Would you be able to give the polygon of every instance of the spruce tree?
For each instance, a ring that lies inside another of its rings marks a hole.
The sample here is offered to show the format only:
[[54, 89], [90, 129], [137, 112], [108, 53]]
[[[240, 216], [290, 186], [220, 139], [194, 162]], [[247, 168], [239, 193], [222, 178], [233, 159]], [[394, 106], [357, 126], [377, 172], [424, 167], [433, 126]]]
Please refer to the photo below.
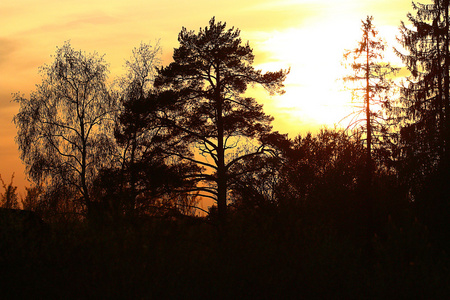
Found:
[[409, 189], [409, 194], [416, 207], [418, 215], [426, 222], [436, 239], [445, 246], [450, 248], [449, 238], [450, 232], [449, 220], [450, 216], [450, 203], [449, 198], [450, 190], [448, 182], [450, 177], [449, 165], [450, 159], [450, 107], [449, 68], [450, 64], [449, 5], [449, 0], [436, 0], [431, 4], [412, 4], [416, 14], [407, 14], [412, 27], [403, 23], [400, 28], [401, 34], [399, 40], [406, 51], [397, 51], [411, 73], [402, 89], [402, 96], [400, 100], [400, 109], [402, 124], [400, 135], [403, 162], [400, 174]]
[[408, 172], [413, 173], [414, 186], [420, 186], [422, 180], [440, 168], [448, 165], [449, 125], [450, 118], [449, 99], [449, 65], [450, 61], [449, 42], [449, 1], [436, 0], [433, 4], [413, 4], [416, 15], [408, 14], [408, 19], [413, 26], [409, 26], [402, 22], [400, 29], [401, 35], [399, 39], [407, 54], [397, 51], [411, 74], [402, 88], [402, 95], [400, 102], [402, 122], [401, 139], [404, 152], [407, 158]]

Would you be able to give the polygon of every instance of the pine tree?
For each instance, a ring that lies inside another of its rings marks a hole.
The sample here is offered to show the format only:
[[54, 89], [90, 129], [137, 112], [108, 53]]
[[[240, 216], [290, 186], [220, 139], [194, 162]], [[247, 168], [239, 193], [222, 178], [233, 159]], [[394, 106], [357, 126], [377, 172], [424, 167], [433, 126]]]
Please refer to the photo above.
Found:
[[205, 170], [195, 176], [200, 182], [197, 188], [203, 196], [211, 198], [217, 203], [219, 218], [222, 222], [226, 218], [228, 184], [234, 175], [229, 173], [234, 165], [243, 159], [264, 153], [264, 147], [256, 147], [244, 153], [235, 151], [242, 140], [258, 140], [270, 131], [272, 118], [264, 113], [261, 105], [252, 98], [244, 95], [249, 84], [260, 84], [271, 93], [281, 93], [287, 71], [268, 72], [264, 74], [260, 71], [253, 68], [254, 56], [249, 44], [242, 44], [239, 30], [234, 28], [226, 29], [226, 23], [217, 22], [212, 18], [208, 26], [196, 33], [183, 28], [178, 37], [180, 47], [175, 49], [173, 57], [174, 62], [162, 69], [155, 81], [155, 86], [173, 92], [173, 108], [179, 113], [163, 120], [168, 126], [183, 133], [182, 141], [197, 148], [205, 159], [182, 154], [178, 155], [185, 160], [194, 162]]

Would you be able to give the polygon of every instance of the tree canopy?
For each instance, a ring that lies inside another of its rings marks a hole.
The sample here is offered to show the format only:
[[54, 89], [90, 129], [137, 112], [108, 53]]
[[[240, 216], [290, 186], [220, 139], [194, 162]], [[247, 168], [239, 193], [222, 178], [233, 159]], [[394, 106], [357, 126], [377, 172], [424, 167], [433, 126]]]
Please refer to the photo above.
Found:
[[217, 201], [219, 213], [222, 219], [226, 215], [228, 183], [235, 174], [230, 173], [232, 166], [239, 161], [247, 157], [263, 153], [264, 149], [260, 144], [244, 153], [233, 152], [244, 139], [257, 141], [270, 132], [272, 118], [264, 113], [261, 105], [254, 99], [245, 95], [248, 85], [260, 84], [270, 93], [282, 93], [283, 82], [288, 72], [283, 70], [264, 73], [253, 68], [254, 57], [253, 52], [248, 43], [243, 44], [240, 38], [240, 30], [233, 28], [226, 29], [226, 23], [217, 22], [212, 18], [208, 26], [196, 33], [183, 28], [178, 37], [180, 46], [174, 50], [173, 62], [160, 70], [155, 82], [156, 87], [172, 93], [174, 100], [173, 106], [179, 113], [163, 120], [167, 125], [180, 131], [185, 142], [196, 147], [206, 159], [178, 154], [181, 158], [194, 162], [204, 168], [203, 172], [192, 176], [199, 180], [200, 184], [197, 188], [205, 197], [209, 197]]
[[[354, 97], [355, 114], [349, 128], [325, 128], [293, 137], [273, 131], [272, 117], [264, 112], [261, 100], [250, 97], [252, 85], [261, 86], [270, 94], [282, 94], [288, 70], [265, 72], [255, 69], [253, 49], [241, 40], [240, 30], [212, 18], [207, 26], [195, 32], [182, 28], [171, 64], [162, 67], [159, 45], [140, 44], [125, 63], [126, 74], [108, 85], [108, 66], [101, 55], [74, 50], [69, 42], [57, 49], [54, 62], [41, 68], [42, 80], [30, 97], [14, 94], [20, 110], [14, 118], [18, 131], [17, 141], [21, 156], [35, 185], [26, 189], [25, 198], [18, 194], [12, 178], [9, 184], [0, 178], [0, 262], [2, 291], [6, 298], [206, 298], [286, 298], [299, 295], [306, 299], [392, 298], [396, 294], [412, 298], [449, 299], [450, 234], [449, 141], [449, 1], [435, 0], [432, 5], [413, 4], [416, 15], [407, 15], [412, 25], [402, 24], [400, 40], [407, 51], [398, 53], [411, 73], [401, 88], [397, 99], [387, 92], [395, 86], [389, 79], [395, 69], [382, 57], [386, 46], [380, 39], [370, 16], [362, 21], [362, 37], [354, 49], [344, 53], [351, 73], [344, 78]], [[212, 199], [216, 205], [206, 208], [197, 205], [198, 200]], [[383, 156], [392, 159], [387, 166]]]
[[115, 100], [108, 91], [107, 82], [108, 66], [103, 57], [96, 53], [89, 54], [73, 49], [68, 41], [62, 47], [57, 49], [53, 64], [45, 65], [41, 68], [42, 81], [28, 99], [17, 93], [14, 100], [20, 104], [20, 112], [13, 118], [18, 130], [16, 140], [19, 146], [21, 158], [25, 164], [30, 178], [38, 185], [44, 184], [49, 198], [52, 193], [64, 190], [66, 195], [71, 195], [78, 206], [89, 208], [91, 201], [91, 193], [93, 180], [100, 169], [110, 162], [113, 121], [112, 116], [117, 106]]

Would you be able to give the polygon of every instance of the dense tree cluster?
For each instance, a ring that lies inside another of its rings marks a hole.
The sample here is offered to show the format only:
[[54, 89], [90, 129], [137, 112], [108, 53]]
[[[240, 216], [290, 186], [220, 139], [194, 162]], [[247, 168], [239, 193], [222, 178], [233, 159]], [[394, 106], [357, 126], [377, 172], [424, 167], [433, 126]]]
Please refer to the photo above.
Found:
[[[397, 90], [393, 80], [398, 69], [383, 60], [385, 43], [380, 39], [371, 16], [362, 21], [362, 38], [355, 49], [343, 53], [350, 71], [343, 81], [354, 91], [356, 112], [348, 129], [322, 129], [317, 133], [290, 138], [272, 130], [273, 118], [265, 113], [259, 100], [248, 96], [247, 87], [260, 84], [269, 94], [282, 94], [288, 69], [264, 73], [253, 67], [254, 55], [249, 43], [242, 43], [239, 30], [213, 19], [197, 32], [183, 28], [178, 37], [179, 47], [174, 50], [173, 63], [161, 66], [159, 45], [140, 44], [126, 62], [127, 74], [110, 85], [107, 77], [108, 67], [102, 56], [74, 50], [68, 42], [56, 51], [55, 62], [42, 68], [42, 81], [29, 98], [15, 94], [21, 110], [14, 118], [18, 130], [17, 143], [29, 175], [35, 184], [20, 201], [12, 182], [8, 185], [2, 180], [1, 213], [9, 216], [0, 233], [0, 238], [12, 240], [7, 246], [0, 245], [0, 262], [7, 271], [19, 264], [29, 280], [43, 287], [41, 296], [83, 298], [93, 296], [129, 298], [171, 298], [179, 296], [213, 298], [256, 297], [260, 298], [291, 297], [297, 293], [300, 298], [384, 298], [403, 297], [444, 298], [449, 295], [450, 205], [449, 171], [450, 159], [450, 63], [449, 0], [435, 0], [432, 5], [413, 4], [414, 14], [408, 14], [409, 24], [401, 23], [399, 40], [404, 48], [396, 50], [410, 73]], [[33, 215], [21, 219], [16, 217], [20, 202], [24, 209], [38, 213], [46, 224], [34, 223], [36, 238], [22, 238]], [[41, 278], [24, 262], [34, 258], [48, 276]], [[215, 203], [206, 210], [200, 206], [205, 200]], [[0, 282], [14, 282], [14, 277], [5, 276]], [[25, 288], [21, 292], [24, 296], [32, 293]]]

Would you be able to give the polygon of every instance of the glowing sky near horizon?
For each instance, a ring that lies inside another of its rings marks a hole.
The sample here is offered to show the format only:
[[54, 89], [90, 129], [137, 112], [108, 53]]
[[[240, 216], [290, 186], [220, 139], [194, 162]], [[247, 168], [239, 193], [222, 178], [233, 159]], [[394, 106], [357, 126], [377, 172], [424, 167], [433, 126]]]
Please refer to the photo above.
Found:
[[20, 92], [28, 96], [40, 79], [38, 68], [46, 63], [51, 63], [57, 46], [61, 46], [68, 39], [74, 48], [106, 55], [105, 59], [110, 65], [110, 79], [123, 74], [124, 59], [129, 58], [132, 49], [143, 41], [153, 43], [159, 39], [163, 50], [163, 65], [169, 64], [173, 49], [178, 46], [177, 37], [182, 27], [195, 31], [207, 25], [211, 17], [240, 29], [242, 39], [249, 42], [254, 51], [256, 68], [273, 71], [282, 68], [291, 68], [291, 72], [286, 81], [286, 91], [285, 95], [272, 97], [258, 90], [252, 92], [256, 99], [264, 105], [265, 112], [275, 117], [274, 129], [293, 137], [299, 133], [316, 130], [323, 125], [332, 126], [352, 110], [349, 94], [343, 91], [340, 83], [335, 80], [344, 74], [341, 63], [344, 50], [354, 48], [361, 35], [360, 26], [368, 14], [374, 16], [374, 23], [388, 43], [394, 41], [401, 20], [406, 21], [406, 13], [412, 10], [410, 0], [258, 0], [237, 1], [173, 0], [162, 1], [148, 0], [64, 0], [1, 0], [0, 6], [0, 173], [6, 182], [14, 171], [16, 173], [15, 183], [20, 186], [25, 185], [24, 167], [20, 161], [17, 146], [14, 141], [16, 130], [11, 121], [18, 108], [11, 100], [11, 93]]

